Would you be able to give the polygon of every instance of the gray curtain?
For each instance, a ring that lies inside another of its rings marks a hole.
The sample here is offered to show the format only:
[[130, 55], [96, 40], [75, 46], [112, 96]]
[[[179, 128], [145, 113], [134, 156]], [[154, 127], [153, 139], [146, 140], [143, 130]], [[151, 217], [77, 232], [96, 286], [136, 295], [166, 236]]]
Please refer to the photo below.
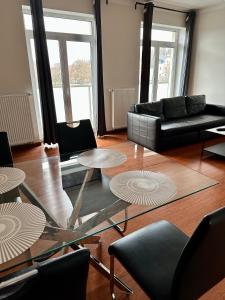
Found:
[[193, 38], [196, 15], [196, 11], [191, 11], [187, 13], [186, 20], [186, 35], [185, 39], [184, 52], [183, 59], [181, 76], [180, 91], [180, 95], [186, 96], [188, 93], [189, 82], [190, 74], [191, 61], [192, 51]]
[[44, 137], [44, 143], [50, 144], [53, 143], [53, 144], [57, 142], [56, 133], [56, 123], [57, 123], [55, 107], [54, 100], [53, 88], [52, 83], [48, 53], [46, 38], [44, 22], [42, 2], [41, 0], [30, 0], [31, 12], [32, 13], [33, 29], [34, 38], [36, 55], [37, 65], [38, 79], [39, 83], [40, 97], [42, 112], [43, 127]]
[[150, 75], [151, 53], [151, 38], [152, 26], [153, 14], [154, 6], [151, 2], [144, 5], [144, 15], [143, 34], [143, 38], [142, 59], [141, 68], [140, 99], [140, 103], [150, 102], [149, 101], [149, 87]]

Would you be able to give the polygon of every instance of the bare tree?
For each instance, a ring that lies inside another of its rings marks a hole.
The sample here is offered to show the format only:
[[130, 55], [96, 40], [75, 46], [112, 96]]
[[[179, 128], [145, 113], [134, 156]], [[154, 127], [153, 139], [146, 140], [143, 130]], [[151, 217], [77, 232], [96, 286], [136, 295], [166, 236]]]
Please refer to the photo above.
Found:
[[73, 64], [69, 66], [70, 82], [72, 84], [87, 84], [91, 83], [91, 66], [90, 61], [82, 60], [76, 60]]
[[[76, 60], [73, 64], [69, 66], [69, 71], [70, 83], [71, 85], [82, 84], [90, 84], [91, 82], [91, 66], [90, 61], [82, 60]], [[62, 87], [62, 83], [61, 68], [59, 63], [56, 64], [53, 64], [55, 65], [51, 67], [51, 73], [53, 86], [54, 88], [61, 87]]]

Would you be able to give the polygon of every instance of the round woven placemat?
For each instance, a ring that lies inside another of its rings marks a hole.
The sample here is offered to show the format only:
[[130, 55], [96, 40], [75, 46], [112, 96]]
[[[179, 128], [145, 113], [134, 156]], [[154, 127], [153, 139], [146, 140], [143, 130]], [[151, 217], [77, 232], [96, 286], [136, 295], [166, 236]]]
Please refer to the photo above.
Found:
[[106, 149], [99, 148], [91, 150], [81, 153], [78, 158], [78, 162], [82, 165], [92, 168], [109, 168], [117, 166], [123, 163], [127, 160], [127, 156], [121, 152], [110, 149]]
[[133, 204], [142, 205], [149, 205], [155, 207], [159, 206], [170, 201], [174, 197], [176, 193], [176, 187], [174, 183], [170, 178], [163, 174], [147, 171], [141, 171], [130, 171], [118, 174], [111, 179], [110, 184], [110, 188], [112, 193], [119, 198], [125, 201]]
[[3, 167], [1, 168], [0, 169], [0, 194], [3, 194], [19, 186], [25, 179], [25, 173], [21, 170], [17, 168]]
[[0, 205], [0, 264], [8, 261], [16, 257], [21, 254], [27, 250], [35, 243], [42, 233], [45, 227], [46, 219], [44, 214], [41, 209], [31, 204], [25, 203], [5, 203]]

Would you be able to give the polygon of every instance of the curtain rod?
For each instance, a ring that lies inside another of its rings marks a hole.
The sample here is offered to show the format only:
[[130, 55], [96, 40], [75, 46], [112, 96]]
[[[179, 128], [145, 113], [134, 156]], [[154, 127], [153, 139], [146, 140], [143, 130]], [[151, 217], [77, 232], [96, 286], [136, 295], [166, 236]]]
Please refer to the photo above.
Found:
[[152, 2], [148, 2], [144, 3], [140, 2], [136, 2], [135, 5], [135, 10], [137, 7], [137, 5], [142, 5], [144, 6], [148, 4], [148, 3], [152, 3], [153, 4], [155, 8], [160, 8], [158, 9], [166, 10], [170, 11], [175, 12], [186, 14], [190, 12], [178, 10], [174, 9], [168, 8], [163, 7], [154, 5], [154, 3]]

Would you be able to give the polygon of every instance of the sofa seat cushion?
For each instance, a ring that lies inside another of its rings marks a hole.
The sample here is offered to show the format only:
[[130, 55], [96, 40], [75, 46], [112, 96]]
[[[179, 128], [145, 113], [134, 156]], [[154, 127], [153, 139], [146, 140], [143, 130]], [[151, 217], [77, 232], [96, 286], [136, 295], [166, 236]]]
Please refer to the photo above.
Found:
[[163, 136], [175, 135], [181, 133], [197, 131], [205, 130], [211, 128], [219, 126], [225, 125], [225, 116], [213, 115], [205, 114], [203, 115], [193, 116], [179, 119], [162, 122], [161, 127], [161, 132]]

